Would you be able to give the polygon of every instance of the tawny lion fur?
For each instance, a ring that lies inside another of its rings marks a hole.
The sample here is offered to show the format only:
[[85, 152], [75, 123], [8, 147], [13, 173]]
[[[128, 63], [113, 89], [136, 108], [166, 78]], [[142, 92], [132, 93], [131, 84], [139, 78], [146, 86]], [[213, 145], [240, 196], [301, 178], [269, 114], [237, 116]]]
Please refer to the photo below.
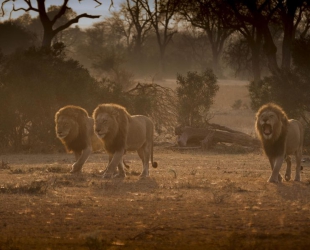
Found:
[[104, 144], [105, 148], [109, 155], [109, 163], [104, 174], [104, 178], [111, 178], [118, 168], [118, 173], [117, 177], [125, 177], [125, 173], [122, 159], [126, 151], [137, 151], [140, 158], [141, 158], [143, 166], [143, 170], [140, 177], [149, 177], [149, 162], [150, 158], [153, 168], [157, 167], [157, 163], [153, 161], [153, 132], [154, 128], [153, 123], [148, 117], [140, 115], [131, 116], [124, 107], [116, 104], [102, 104], [97, 106], [93, 113], [93, 118], [95, 122], [95, 131], [102, 140]]
[[55, 128], [57, 137], [59, 138], [66, 148], [68, 152], [72, 152], [75, 154], [76, 162], [72, 166], [71, 173], [77, 172], [81, 171], [84, 164], [91, 153], [92, 149], [95, 151], [98, 150], [103, 149], [103, 144], [101, 140], [95, 135], [93, 128], [94, 122], [92, 118], [88, 116], [87, 110], [77, 106], [70, 105], [62, 108], [55, 114], [55, 122], [56, 126]]
[[296, 159], [296, 164], [295, 181], [300, 181], [301, 179], [300, 175], [304, 130], [302, 124], [298, 121], [293, 119], [289, 119], [283, 109], [279, 106], [273, 103], [269, 103], [262, 106], [258, 111], [256, 115], [256, 121], [255, 126], [257, 134], [262, 144], [264, 151], [268, 158], [272, 169], [272, 173], [268, 181], [271, 182], [281, 182], [283, 178], [280, 173], [280, 169], [285, 158], [287, 165], [285, 178], [288, 182], [291, 178], [291, 160], [290, 155], [295, 155]]

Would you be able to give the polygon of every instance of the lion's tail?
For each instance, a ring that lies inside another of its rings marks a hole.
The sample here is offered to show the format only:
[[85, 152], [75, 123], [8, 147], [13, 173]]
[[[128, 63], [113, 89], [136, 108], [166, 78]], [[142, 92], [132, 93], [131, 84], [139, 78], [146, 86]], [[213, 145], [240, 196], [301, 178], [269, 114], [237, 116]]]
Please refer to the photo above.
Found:
[[153, 168], [157, 168], [158, 164], [157, 162], [153, 162], [152, 160], [152, 166]]
[[153, 168], [157, 168], [158, 164], [158, 163], [153, 161], [153, 142], [152, 140], [151, 153], [151, 160], [152, 166]]

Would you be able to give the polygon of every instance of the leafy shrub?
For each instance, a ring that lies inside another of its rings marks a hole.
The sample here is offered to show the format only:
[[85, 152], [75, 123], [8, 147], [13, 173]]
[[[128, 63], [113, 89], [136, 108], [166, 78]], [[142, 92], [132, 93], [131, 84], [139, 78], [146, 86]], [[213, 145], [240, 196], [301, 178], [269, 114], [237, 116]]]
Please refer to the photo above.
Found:
[[198, 127], [203, 125], [205, 122], [204, 118], [206, 113], [210, 108], [213, 103], [213, 99], [215, 95], [219, 88], [216, 77], [212, 71], [213, 70], [207, 70], [201, 73], [193, 72], [189, 71], [186, 76], [178, 75], [177, 78], [177, 82], [178, 86], [176, 90], [179, 102], [178, 107], [178, 120], [182, 126], [187, 126], [185, 125]]
[[286, 70], [282, 70], [279, 74], [266, 77], [261, 81], [257, 83], [251, 81], [249, 88], [251, 100], [251, 105], [254, 110], [256, 110], [262, 105], [268, 102], [274, 102], [282, 106], [287, 113], [288, 113], [290, 117], [300, 117], [304, 111], [304, 105], [309, 102], [309, 95], [310, 87], [308, 83], [303, 81], [294, 71]]
[[0, 125], [1, 146], [18, 151], [26, 147], [30, 150], [40, 149], [41, 150], [48, 150], [58, 141], [55, 137], [54, 126], [54, 115], [57, 110], [63, 106], [70, 104], [82, 106], [91, 112], [98, 103], [101, 93], [97, 82], [90, 76], [89, 72], [76, 61], [72, 60], [65, 60], [57, 51], [53, 50], [48, 52], [32, 48], [25, 51], [16, 52], [10, 56], [6, 57], [0, 69], [1, 82], [0, 87], [0, 120], [2, 121]]
[[33, 44], [34, 44], [34, 41], [35, 35], [31, 33], [21, 26], [14, 22], [10, 21], [6, 21], [4, 22], [0, 22], [0, 34], [2, 34], [0, 37], [0, 47], [3, 53], [5, 54], [9, 54], [13, 52], [17, 49], [27, 48]]

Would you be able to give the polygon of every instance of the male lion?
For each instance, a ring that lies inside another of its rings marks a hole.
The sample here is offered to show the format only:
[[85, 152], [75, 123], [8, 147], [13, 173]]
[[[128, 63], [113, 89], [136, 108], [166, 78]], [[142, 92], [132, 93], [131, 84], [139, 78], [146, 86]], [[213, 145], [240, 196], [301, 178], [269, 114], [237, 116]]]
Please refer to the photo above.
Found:
[[147, 117], [140, 115], [131, 116], [124, 107], [116, 104], [102, 104], [97, 106], [93, 113], [93, 118], [95, 122], [95, 131], [104, 143], [106, 151], [109, 155], [109, 163], [104, 174], [103, 178], [112, 178], [118, 166], [118, 174], [114, 177], [120, 177], [122, 178], [126, 176], [123, 164], [123, 156], [126, 151], [137, 151], [140, 158], [141, 158], [143, 165], [143, 170], [140, 177], [149, 177], [149, 161], [151, 157], [152, 167], [157, 168], [157, 163], [153, 161], [153, 131], [154, 127], [152, 121]]
[[92, 149], [95, 150], [103, 149], [103, 145], [100, 139], [94, 134], [93, 127], [94, 123], [92, 118], [88, 116], [87, 110], [77, 106], [70, 105], [62, 108], [55, 114], [56, 132], [57, 137], [62, 141], [68, 152], [73, 151], [75, 155], [76, 161], [72, 166], [71, 173], [80, 172], [85, 162], [88, 158], [91, 153]]
[[280, 169], [285, 158], [287, 165], [285, 176], [286, 181], [291, 180], [291, 158], [288, 156], [294, 154], [296, 158], [296, 166], [295, 181], [300, 181], [301, 161], [302, 156], [303, 136], [304, 132], [302, 124], [298, 121], [293, 119], [289, 120], [286, 114], [281, 107], [273, 103], [269, 103], [262, 106], [258, 111], [256, 115], [256, 123], [255, 125], [258, 136], [261, 141], [265, 153], [269, 159], [272, 171], [272, 173], [268, 181], [271, 182], [282, 182], [282, 177], [280, 173]]

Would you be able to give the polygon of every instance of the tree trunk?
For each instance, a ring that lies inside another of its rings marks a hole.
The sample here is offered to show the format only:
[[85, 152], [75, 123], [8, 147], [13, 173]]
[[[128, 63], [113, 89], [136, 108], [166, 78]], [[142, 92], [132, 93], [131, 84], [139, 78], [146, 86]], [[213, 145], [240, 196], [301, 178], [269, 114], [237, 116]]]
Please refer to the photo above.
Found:
[[260, 144], [258, 139], [256, 139], [244, 133], [237, 131], [232, 130], [226, 127], [215, 124], [211, 124], [208, 128], [179, 127], [175, 129], [175, 134], [179, 135], [178, 142], [179, 147], [185, 147], [189, 141], [196, 144], [201, 144], [202, 148], [207, 149], [213, 146], [217, 143], [220, 142], [237, 144], [242, 146], [253, 147], [259, 147]]
[[50, 48], [52, 43], [52, 39], [54, 38], [53, 31], [51, 30], [44, 29], [44, 33], [42, 43], [42, 48]]
[[252, 67], [254, 82], [256, 83], [260, 81], [261, 79], [261, 73], [260, 58], [262, 39], [262, 34], [258, 32], [256, 32], [256, 40], [255, 38], [251, 41], [250, 42], [252, 57]]
[[268, 25], [269, 20], [265, 20], [265, 17], [263, 17], [262, 13], [256, 13], [255, 10], [253, 15], [254, 15], [256, 19], [256, 20], [255, 24], [254, 24], [257, 31], [257, 36], [260, 36], [263, 40], [263, 51], [267, 57], [269, 70], [274, 74], [278, 73], [279, 69], [279, 67], [277, 61], [277, 48], [273, 40], [273, 38]]
[[283, 23], [284, 30], [284, 34], [282, 48], [282, 63], [281, 67], [284, 69], [289, 69], [291, 65], [291, 56], [292, 42], [294, 38], [294, 18], [295, 12], [293, 13], [288, 13], [288, 14], [284, 20]]
[[268, 66], [270, 70], [273, 74], [277, 74], [279, 72], [279, 68], [276, 56], [277, 54], [277, 49], [276, 45], [275, 45], [271, 34], [269, 29], [268, 25], [263, 23], [262, 25], [258, 27], [258, 32], [261, 32], [263, 36], [264, 40], [263, 49], [268, 61]]

